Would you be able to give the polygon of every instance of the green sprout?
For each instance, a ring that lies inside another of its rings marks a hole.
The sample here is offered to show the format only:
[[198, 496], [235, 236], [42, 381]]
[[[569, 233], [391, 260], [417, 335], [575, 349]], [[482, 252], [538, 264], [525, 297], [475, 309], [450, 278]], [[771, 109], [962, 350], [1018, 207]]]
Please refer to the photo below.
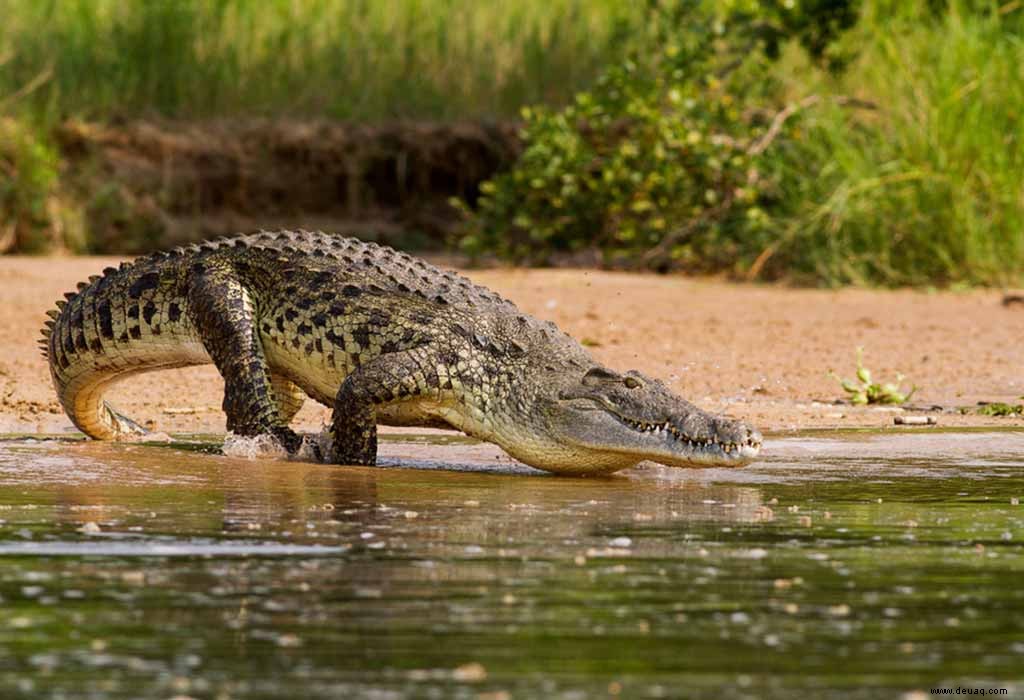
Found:
[[856, 352], [857, 360], [856, 381], [844, 380], [830, 370], [828, 374], [837, 381], [848, 394], [850, 402], [855, 405], [880, 404], [889, 404], [896, 405], [906, 403], [918, 389], [917, 385], [912, 386], [908, 393], [904, 393], [900, 385], [904, 379], [904, 375], [897, 373], [895, 382], [881, 384], [872, 382], [871, 371], [862, 365], [863, 347], [858, 347]]

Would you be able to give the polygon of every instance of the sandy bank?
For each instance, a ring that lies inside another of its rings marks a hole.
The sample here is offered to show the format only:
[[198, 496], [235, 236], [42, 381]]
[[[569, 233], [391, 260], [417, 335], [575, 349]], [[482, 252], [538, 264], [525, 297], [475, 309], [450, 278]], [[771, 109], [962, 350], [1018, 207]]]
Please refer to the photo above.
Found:
[[[855, 347], [865, 346], [865, 362], [879, 379], [889, 380], [899, 371], [921, 387], [913, 404], [973, 407], [981, 400], [1019, 403], [1024, 390], [1024, 308], [1001, 306], [998, 291], [947, 292], [791, 289], [782, 287], [741, 285], [680, 277], [570, 270], [478, 270], [466, 274], [512, 299], [531, 314], [549, 319], [589, 345], [597, 359], [618, 369], [635, 368], [662, 379], [701, 407], [743, 417], [768, 430], [855, 426], [890, 426], [893, 411], [831, 404], [843, 394], [826, 372], [830, 369], [852, 377]], [[0, 432], [61, 432], [72, 429], [55, 400], [46, 363], [35, 344], [47, 309], [69, 288], [117, 260], [110, 258], [34, 258], [0, 257]], [[127, 415], [167, 432], [223, 432], [222, 383], [212, 366], [149, 374], [128, 380], [113, 391], [110, 399]], [[1024, 419], [938, 414], [941, 425], [1024, 425]], [[301, 429], [317, 429], [330, 411], [309, 401], [298, 417]]]

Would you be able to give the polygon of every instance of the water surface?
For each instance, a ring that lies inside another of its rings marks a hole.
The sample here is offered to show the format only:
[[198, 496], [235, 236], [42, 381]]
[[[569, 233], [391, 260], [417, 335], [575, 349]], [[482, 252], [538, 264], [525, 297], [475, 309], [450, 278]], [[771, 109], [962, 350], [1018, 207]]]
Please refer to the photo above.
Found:
[[638, 469], [607, 479], [569, 479], [540, 474], [470, 440], [405, 435], [382, 443], [383, 468], [353, 468], [222, 457], [210, 442], [199, 438], [158, 446], [15, 438], [0, 441], [0, 697], [21, 698], [509, 698], [702, 697], [926, 698], [931, 687], [1007, 688], [1010, 698], [1024, 693], [1024, 471], [1024, 432], [923, 432], [821, 433], [768, 440], [765, 461], [737, 470]]

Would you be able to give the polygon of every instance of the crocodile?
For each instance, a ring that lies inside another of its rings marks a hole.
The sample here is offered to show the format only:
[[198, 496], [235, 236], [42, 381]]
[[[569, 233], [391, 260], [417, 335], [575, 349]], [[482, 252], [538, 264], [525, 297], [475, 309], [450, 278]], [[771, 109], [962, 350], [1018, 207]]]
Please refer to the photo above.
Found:
[[306, 231], [263, 232], [212, 240], [138, 258], [90, 278], [49, 311], [41, 342], [61, 405], [76, 427], [94, 439], [122, 439], [146, 432], [102, 398], [113, 383], [140, 372], [213, 363], [225, 381], [223, 405], [229, 431], [242, 436], [272, 435], [291, 454], [301, 453], [304, 438], [288, 426], [307, 397], [334, 409], [323, 451], [313, 457], [340, 464], [375, 465], [377, 454], [377, 425], [442, 427], [497, 444], [514, 458], [542, 470], [568, 474], [610, 473], [649, 460], [672, 466], [740, 466], [759, 455], [761, 433], [743, 422], [708, 413], [670, 392], [664, 383], [635, 371], [618, 372], [601, 365], [583, 346], [550, 322], [535, 319], [495, 292], [405, 253], [357, 239]]

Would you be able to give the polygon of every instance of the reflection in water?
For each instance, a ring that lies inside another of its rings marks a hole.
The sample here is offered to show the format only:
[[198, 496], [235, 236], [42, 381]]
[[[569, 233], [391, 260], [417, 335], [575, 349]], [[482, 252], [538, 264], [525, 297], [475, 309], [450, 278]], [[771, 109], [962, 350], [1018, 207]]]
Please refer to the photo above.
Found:
[[785, 438], [768, 443], [768, 461], [740, 470], [689, 471], [652, 467], [605, 479], [560, 479], [519, 467], [488, 446], [457, 439], [440, 447], [417, 437], [383, 443], [385, 463], [416, 468], [344, 468], [281, 461], [232, 459], [208, 453], [201, 442], [163, 446], [15, 440], [0, 442], [0, 697], [297, 697], [420, 697], [721, 697], [725, 685], [730, 697], [857, 696], [859, 685], [889, 696], [941, 686], [1010, 687], [1024, 664], [1024, 594], [1018, 584], [1024, 565], [1024, 440], [1020, 433], [941, 433]]

